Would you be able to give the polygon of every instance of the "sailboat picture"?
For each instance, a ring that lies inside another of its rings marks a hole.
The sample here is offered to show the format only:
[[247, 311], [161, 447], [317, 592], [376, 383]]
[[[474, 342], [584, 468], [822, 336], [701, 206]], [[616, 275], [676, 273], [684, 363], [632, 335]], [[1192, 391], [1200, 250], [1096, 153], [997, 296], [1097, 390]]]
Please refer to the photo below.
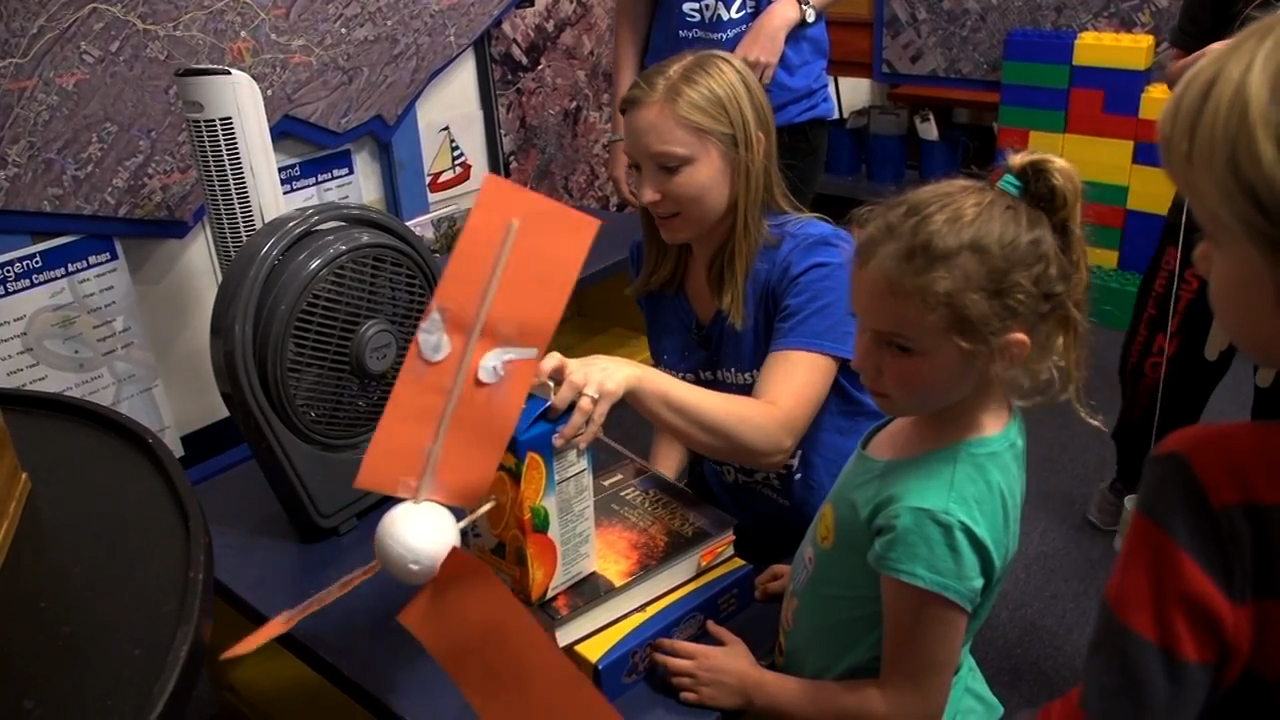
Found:
[[427, 170], [428, 178], [427, 187], [430, 193], [436, 194], [448, 191], [467, 183], [472, 177], [472, 166], [450, 127], [446, 124], [439, 132], [444, 136]]

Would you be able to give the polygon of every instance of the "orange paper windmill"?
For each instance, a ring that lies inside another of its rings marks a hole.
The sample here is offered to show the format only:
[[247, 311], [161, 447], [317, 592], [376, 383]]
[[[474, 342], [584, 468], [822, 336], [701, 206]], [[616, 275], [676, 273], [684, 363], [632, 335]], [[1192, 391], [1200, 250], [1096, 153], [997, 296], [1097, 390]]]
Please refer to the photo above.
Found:
[[[374, 560], [302, 604], [275, 617], [223, 654], [224, 660], [254, 651], [383, 569], [404, 582], [423, 586], [397, 618], [444, 668], [480, 718], [528, 718], [530, 708], [576, 719], [618, 716], [488, 567], [461, 549], [460, 530], [494, 505], [488, 495], [492, 478], [537, 374], [537, 365], [560, 320], [600, 224], [598, 220], [493, 175], [485, 181], [404, 363], [356, 478], [355, 487], [403, 499], [383, 516], [375, 533]], [[475, 510], [459, 523], [449, 507]]]

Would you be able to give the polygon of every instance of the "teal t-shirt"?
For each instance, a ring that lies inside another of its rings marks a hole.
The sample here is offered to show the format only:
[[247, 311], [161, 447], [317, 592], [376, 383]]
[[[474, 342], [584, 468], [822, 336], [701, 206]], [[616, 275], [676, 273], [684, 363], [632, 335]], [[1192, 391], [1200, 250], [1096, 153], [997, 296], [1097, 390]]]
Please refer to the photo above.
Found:
[[850, 459], [815, 518], [792, 563], [790, 584], [784, 598], [775, 660], [779, 671], [793, 676], [828, 680], [873, 678], [879, 675], [883, 630], [880, 581], [886, 575], [950, 599], [971, 615], [945, 718], [976, 720], [1000, 717], [1003, 711], [970, 654], [970, 643], [990, 611], [1016, 551], [1025, 491], [1025, 431], [1021, 413], [1014, 411], [1008, 424], [998, 433], [902, 460], [880, 460], [865, 453], [866, 443], [891, 420], [872, 428]]

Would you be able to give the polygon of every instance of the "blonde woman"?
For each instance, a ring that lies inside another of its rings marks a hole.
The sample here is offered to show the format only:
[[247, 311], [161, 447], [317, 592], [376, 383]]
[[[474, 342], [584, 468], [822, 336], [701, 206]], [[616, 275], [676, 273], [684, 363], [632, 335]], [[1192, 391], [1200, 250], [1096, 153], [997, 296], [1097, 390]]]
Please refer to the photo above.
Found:
[[556, 407], [575, 406], [564, 432], [565, 440], [586, 445], [597, 435], [611, 406], [624, 399], [653, 423], [655, 434], [650, 457], [655, 467], [673, 478], [684, 470], [692, 452], [703, 456], [689, 474], [704, 476], [709, 497], [737, 519], [737, 552], [759, 566], [790, 560], [820, 504], [864, 431], [883, 418], [851, 366], [857, 324], [851, 308], [853, 241], [849, 233], [819, 218], [803, 214], [786, 190], [779, 171], [772, 115], [762, 84], [744, 62], [720, 50], [677, 56], [647, 69], [632, 85], [619, 106], [625, 121], [625, 151], [636, 181], [644, 234], [631, 253], [635, 297], [644, 315], [653, 367], [614, 357], [566, 358], [554, 353], [543, 360], [543, 374], [560, 383]]

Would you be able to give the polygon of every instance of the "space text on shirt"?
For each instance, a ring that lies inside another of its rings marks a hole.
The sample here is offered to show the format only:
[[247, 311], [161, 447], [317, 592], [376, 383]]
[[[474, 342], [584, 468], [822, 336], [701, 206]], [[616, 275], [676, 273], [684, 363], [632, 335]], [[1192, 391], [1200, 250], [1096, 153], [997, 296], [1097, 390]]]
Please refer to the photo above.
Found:
[[745, 386], [753, 386], [758, 379], [760, 373], [759, 369], [745, 371], [735, 368], [723, 368], [712, 370], [700, 370], [693, 372], [683, 372], [670, 369], [659, 365], [657, 369], [681, 380], [692, 383], [713, 381], [727, 384]]

